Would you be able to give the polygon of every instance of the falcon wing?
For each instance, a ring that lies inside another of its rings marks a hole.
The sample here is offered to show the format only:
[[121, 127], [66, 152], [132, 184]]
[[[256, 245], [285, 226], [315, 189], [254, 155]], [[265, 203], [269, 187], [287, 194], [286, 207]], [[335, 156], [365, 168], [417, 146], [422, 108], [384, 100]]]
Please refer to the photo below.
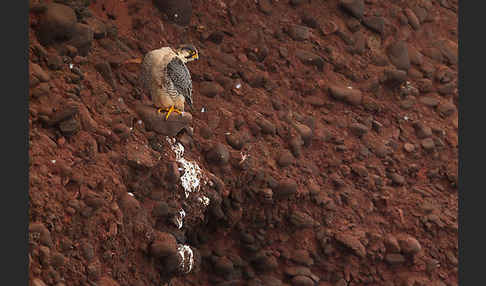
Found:
[[178, 57], [174, 57], [167, 65], [167, 75], [172, 82], [176, 91], [180, 94], [184, 96], [186, 102], [192, 107], [192, 81], [189, 70], [185, 64]]

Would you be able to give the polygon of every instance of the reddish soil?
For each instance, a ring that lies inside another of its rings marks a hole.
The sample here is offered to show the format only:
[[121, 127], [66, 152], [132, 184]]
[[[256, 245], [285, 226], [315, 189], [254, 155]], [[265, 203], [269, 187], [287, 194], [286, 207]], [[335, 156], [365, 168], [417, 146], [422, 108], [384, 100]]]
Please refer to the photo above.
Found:
[[[29, 62], [38, 64], [50, 78], [36, 82], [31, 79], [29, 113], [29, 277], [32, 285], [394, 285], [458, 285], [458, 199], [457, 176], [458, 160], [457, 69], [457, 1], [393, 1], [365, 0], [364, 17], [379, 16], [385, 20], [383, 35], [374, 32], [339, 6], [339, 1], [216, 0], [192, 1], [192, 19], [186, 28], [175, 25], [149, 1], [91, 1], [86, 10], [105, 25], [118, 31], [93, 40], [86, 58], [65, 51], [67, 43], [60, 40], [42, 47], [37, 34], [43, 13], [33, 8], [29, 21]], [[192, 42], [200, 51], [200, 60], [187, 64], [193, 77], [194, 99], [192, 130], [184, 130], [175, 138], [184, 145], [184, 157], [201, 167], [201, 189], [185, 197], [180, 181], [182, 167], [165, 137], [145, 128], [134, 106], [151, 103], [138, 81], [139, 67], [121, 62], [163, 46], [173, 46]], [[154, 245], [168, 233], [193, 249], [195, 261], [191, 272], [168, 269], [181, 262], [155, 256]], [[395, 84], [388, 79], [387, 70], [396, 70], [387, 48], [401, 40], [406, 42], [411, 63], [404, 82]], [[313, 26], [311, 18], [324, 29], [333, 22], [339, 31], [326, 35], [318, 27], [309, 29], [303, 40], [294, 40], [287, 31], [291, 25]], [[337, 86], [356, 96], [356, 101], [336, 99], [329, 89]], [[409, 11], [418, 7], [427, 12], [416, 29]], [[299, 50], [308, 51], [321, 58], [310, 65], [298, 58]], [[187, 213], [179, 230], [173, 217], [181, 207]], [[53, 55], [67, 58], [58, 70], [52, 68]], [[111, 81], [99, 71], [100, 62], [111, 68]], [[214, 96], [200, 92], [219, 85], [223, 89]], [[299, 266], [313, 275], [290, 274]], [[212, 200], [207, 208], [198, 199], [204, 195]], [[156, 214], [163, 204], [168, 210], [162, 215]], [[69, 66], [69, 61], [82, 72], [76, 73]], [[377, 56], [385, 60], [383, 65], [377, 64]], [[415, 58], [410, 48], [422, 54]]]

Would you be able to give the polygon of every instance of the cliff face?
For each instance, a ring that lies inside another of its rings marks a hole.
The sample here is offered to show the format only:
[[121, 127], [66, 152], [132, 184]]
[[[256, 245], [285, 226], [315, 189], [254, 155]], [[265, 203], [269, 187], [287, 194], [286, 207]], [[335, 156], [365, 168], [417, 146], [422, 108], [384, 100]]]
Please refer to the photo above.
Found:
[[[339, 285], [458, 285], [457, 170], [458, 166], [457, 61], [457, 1], [303, 0], [209, 1], [65, 1], [31, 2], [29, 22], [29, 72], [30, 77], [29, 112], [29, 276], [32, 285]], [[199, 48], [200, 60], [188, 64], [193, 79], [194, 103], [191, 126], [172, 138], [158, 134], [140, 115], [139, 106], [152, 104], [138, 81], [139, 66], [122, 62], [163, 46], [173, 46], [189, 42]]]

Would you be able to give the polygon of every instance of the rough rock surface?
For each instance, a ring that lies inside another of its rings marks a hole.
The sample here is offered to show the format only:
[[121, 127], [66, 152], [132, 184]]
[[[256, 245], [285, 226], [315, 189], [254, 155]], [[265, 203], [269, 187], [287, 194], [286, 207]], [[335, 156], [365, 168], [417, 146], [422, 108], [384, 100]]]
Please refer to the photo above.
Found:
[[[457, 171], [458, 167], [457, 16], [457, 1], [392, 1], [370, 0], [289, 1], [200, 1], [54, 1], [46, 0], [30, 11], [29, 20], [29, 243], [29, 277], [34, 285], [346, 285], [458, 285]], [[200, 60], [188, 64], [193, 80], [193, 108], [164, 120], [164, 114], [158, 114], [139, 82], [139, 67], [135, 64], [123, 64], [127, 59], [140, 57], [154, 48], [192, 42], [200, 51]]]

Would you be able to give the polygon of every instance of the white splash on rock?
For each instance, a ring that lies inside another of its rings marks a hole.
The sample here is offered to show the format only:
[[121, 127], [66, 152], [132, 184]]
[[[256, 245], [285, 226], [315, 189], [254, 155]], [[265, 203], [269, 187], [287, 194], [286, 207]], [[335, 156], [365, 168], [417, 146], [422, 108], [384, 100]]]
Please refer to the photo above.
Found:
[[208, 197], [204, 196], [200, 197], [199, 196], [198, 201], [201, 202], [206, 208], [209, 204], [210, 200]]
[[194, 262], [194, 255], [192, 249], [187, 245], [183, 245], [179, 244], [178, 247], [178, 252], [181, 257], [181, 262], [180, 266], [183, 272], [184, 273], [188, 273], [192, 270]]
[[197, 192], [200, 188], [200, 184], [201, 170], [199, 166], [195, 163], [187, 160], [183, 157], [184, 153], [184, 146], [173, 138], [165, 137], [171, 146], [171, 150], [172, 149], [176, 156], [176, 161], [181, 164], [184, 171], [184, 173], [181, 177], [181, 183], [184, 190], [186, 198], [188, 197], [190, 193]]
[[186, 215], [185, 210], [181, 208], [179, 211], [179, 217], [176, 218], [176, 221], [178, 229], [181, 229], [183, 225], [183, 220]]

